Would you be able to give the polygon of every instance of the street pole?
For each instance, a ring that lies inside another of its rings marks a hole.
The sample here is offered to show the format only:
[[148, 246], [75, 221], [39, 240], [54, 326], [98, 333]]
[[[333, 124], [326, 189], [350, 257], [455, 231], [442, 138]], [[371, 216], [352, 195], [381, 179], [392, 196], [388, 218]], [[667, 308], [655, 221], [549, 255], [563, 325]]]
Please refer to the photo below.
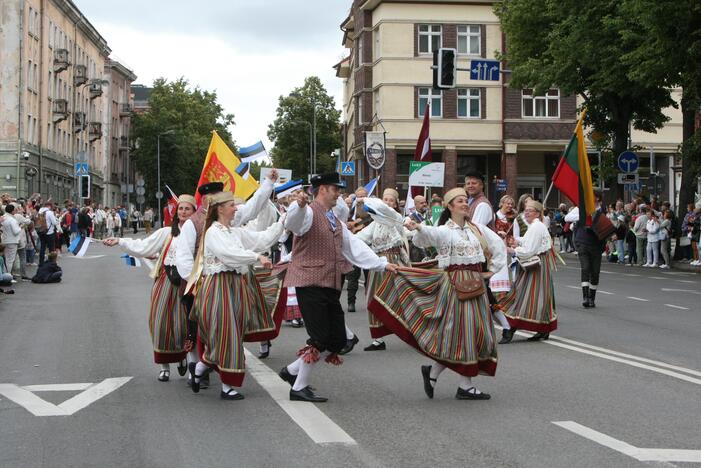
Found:
[[162, 217], [161, 208], [161, 199], [158, 195], [160, 192], [160, 138], [161, 134], [158, 134], [157, 139], [157, 194], [156, 192], [158, 210], [159, 228], [162, 224], [162, 222], [161, 215]]
[[314, 104], [313, 109], [313, 155], [312, 170], [312, 174], [316, 174], [316, 168], [317, 150], [316, 117], [316, 104]]

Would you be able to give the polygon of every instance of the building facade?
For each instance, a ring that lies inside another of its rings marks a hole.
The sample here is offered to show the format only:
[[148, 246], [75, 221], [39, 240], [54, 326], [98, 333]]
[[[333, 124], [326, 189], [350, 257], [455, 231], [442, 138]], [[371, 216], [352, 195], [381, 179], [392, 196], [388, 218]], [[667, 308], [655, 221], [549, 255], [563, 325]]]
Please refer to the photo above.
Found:
[[[23, 198], [37, 192], [56, 201], [76, 198], [75, 163], [87, 162], [91, 178], [91, 200], [102, 204], [111, 198], [111, 134], [120, 121], [114, 122], [113, 102], [128, 103], [129, 94], [128, 85], [135, 77], [129, 69], [117, 66], [109, 58], [111, 51], [105, 40], [71, 0], [5, 0], [0, 11], [0, 71], [2, 78], [0, 85], [0, 175], [3, 191]], [[105, 71], [117, 69], [127, 78], [116, 87], [112, 81], [113, 74]]]
[[[564, 95], [557, 89], [549, 89], [543, 97], [534, 95], [533, 90], [512, 88], [508, 86], [509, 73], [500, 73], [497, 81], [471, 80], [468, 72], [458, 71], [456, 88], [439, 91], [432, 88], [433, 51], [441, 47], [457, 49], [458, 67], [468, 69], [474, 59], [495, 59], [495, 53], [505, 51], [504, 35], [493, 9], [494, 1], [473, 0], [451, 1], [408, 1], [354, 0], [348, 16], [341, 25], [344, 46], [348, 49], [348, 56], [335, 66], [338, 77], [344, 80], [343, 121], [344, 160], [357, 160], [357, 174], [353, 183], [360, 184], [379, 174], [381, 186], [406, 190], [408, 186], [409, 164], [412, 160], [424, 113], [430, 103], [430, 131], [433, 161], [445, 162], [445, 188], [449, 189], [463, 182], [466, 173], [477, 171], [485, 175], [489, 182], [488, 193], [493, 198], [501, 195], [496, 192], [496, 179], [505, 179], [508, 193], [514, 196], [529, 192], [539, 199], [544, 197], [556, 166], [571, 135], [577, 119], [577, 97]], [[633, 133], [633, 145], [652, 147], [658, 163], [656, 167], [668, 177], [674, 164], [672, 156], [681, 140], [681, 115], [671, 108], [672, 121], [656, 135]], [[386, 163], [379, 172], [370, 169], [364, 158], [364, 131], [386, 131]], [[650, 152], [644, 148], [641, 152], [643, 167]], [[439, 187], [430, 192], [442, 192]]]

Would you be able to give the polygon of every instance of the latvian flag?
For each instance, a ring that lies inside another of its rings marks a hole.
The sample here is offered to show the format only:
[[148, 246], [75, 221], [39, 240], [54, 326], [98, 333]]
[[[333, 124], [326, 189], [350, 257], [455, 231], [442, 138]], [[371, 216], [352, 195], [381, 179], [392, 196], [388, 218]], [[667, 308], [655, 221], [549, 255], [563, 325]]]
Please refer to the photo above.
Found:
[[77, 257], [83, 257], [86, 253], [92, 239], [78, 235], [71, 243], [69, 246], [68, 251], [72, 253]]
[[141, 265], [141, 260], [138, 258], [131, 256], [127, 254], [123, 254], [121, 257], [126, 265], [128, 266], [135, 267], [140, 267]]

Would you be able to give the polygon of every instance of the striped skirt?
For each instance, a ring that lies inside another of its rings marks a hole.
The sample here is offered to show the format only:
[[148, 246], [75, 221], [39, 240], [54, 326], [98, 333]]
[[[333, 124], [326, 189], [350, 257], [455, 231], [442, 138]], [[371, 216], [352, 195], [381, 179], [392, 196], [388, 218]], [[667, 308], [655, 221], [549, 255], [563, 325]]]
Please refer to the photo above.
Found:
[[[366, 286], [366, 293], [367, 305], [371, 302], [377, 288], [389, 274], [385, 271], [377, 271], [369, 270], [368, 283]], [[372, 338], [377, 339], [392, 334], [392, 331], [383, 324], [368, 308], [369, 329]], [[407, 266], [409, 263], [408, 257], [402, 248], [394, 248], [376, 254], [379, 256], [387, 258], [388, 262], [403, 266]]]
[[369, 308], [393, 333], [425, 355], [464, 376], [474, 376], [479, 374], [494, 375], [497, 367], [497, 353], [495, 335], [487, 294], [465, 301], [459, 301], [453, 283], [472, 278], [482, 278], [478, 272], [467, 270], [444, 271], [401, 268], [397, 274], [387, 275], [377, 288]]
[[186, 285], [186, 281], [181, 281], [180, 287], [176, 287], [169, 280], [163, 268], [153, 285], [151, 293], [151, 302], [149, 316], [149, 330], [151, 335], [154, 352], [154, 362], [159, 364], [172, 363], [177, 363], [183, 360], [186, 355], [184, 344], [187, 333], [187, 310], [180, 300]]
[[302, 318], [301, 312], [299, 308], [297, 299], [296, 295], [296, 291], [294, 287], [287, 287], [287, 302], [284, 315], [284, 320], [289, 321]]
[[286, 291], [280, 289], [281, 280], [268, 272], [240, 274], [228, 271], [210, 275], [204, 275], [195, 299], [193, 310], [197, 319], [200, 338], [203, 346], [201, 360], [217, 370], [224, 384], [240, 387], [244, 381], [245, 372], [244, 341], [262, 341], [274, 338], [278, 334], [286, 300]]
[[549, 333], [557, 329], [557, 317], [552, 276], [555, 266], [555, 259], [553, 254], [549, 251], [539, 255], [541, 261], [540, 266], [530, 271], [519, 269], [513, 288], [500, 302], [503, 307], [503, 311], [510, 325], [514, 328], [535, 332]]

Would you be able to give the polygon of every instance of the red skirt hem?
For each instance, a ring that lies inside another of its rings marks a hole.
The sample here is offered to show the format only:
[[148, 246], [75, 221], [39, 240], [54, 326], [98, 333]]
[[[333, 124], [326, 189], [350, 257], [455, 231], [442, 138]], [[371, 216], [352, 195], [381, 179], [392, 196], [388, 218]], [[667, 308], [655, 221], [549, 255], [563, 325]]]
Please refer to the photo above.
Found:
[[512, 328], [516, 328], [522, 330], [529, 331], [537, 333], [549, 333], [555, 331], [557, 328], [557, 319], [549, 323], [537, 323], [526, 321], [519, 319], [506, 316], [509, 323]]
[[377, 301], [374, 298], [368, 306], [368, 310], [384, 323], [387, 328], [398, 337], [421, 353], [433, 360], [447, 367], [461, 375], [471, 377], [483, 374], [494, 376], [496, 372], [497, 363], [491, 360], [479, 361], [474, 364], [463, 364], [442, 360], [428, 354], [420, 348], [414, 336]]
[[187, 352], [185, 351], [169, 353], [163, 353], [154, 351], [154, 362], [157, 364], [162, 364], [179, 363], [186, 358]]
[[221, 371], [217, 366], [213, 366], [218, 373], [220, 377], [221, 382], [227, 385], [235, 387], [242, 387], [245, 376], [245, 372], [236, 373]]
[[392, 334], [393, 332], [388, 328], [384, 325], [377, 327], [370, 327], [370, 334], [373, 339], [378, 339]]
[[266, 331], [253, 333], [245, 334], [243, 342], [258, 342], [276, 339], [279, 334], [287, 306], [286, 307], [287, 297], [287, 288], [281, 288], [275, 310], [273, 312], [274, 329]]

